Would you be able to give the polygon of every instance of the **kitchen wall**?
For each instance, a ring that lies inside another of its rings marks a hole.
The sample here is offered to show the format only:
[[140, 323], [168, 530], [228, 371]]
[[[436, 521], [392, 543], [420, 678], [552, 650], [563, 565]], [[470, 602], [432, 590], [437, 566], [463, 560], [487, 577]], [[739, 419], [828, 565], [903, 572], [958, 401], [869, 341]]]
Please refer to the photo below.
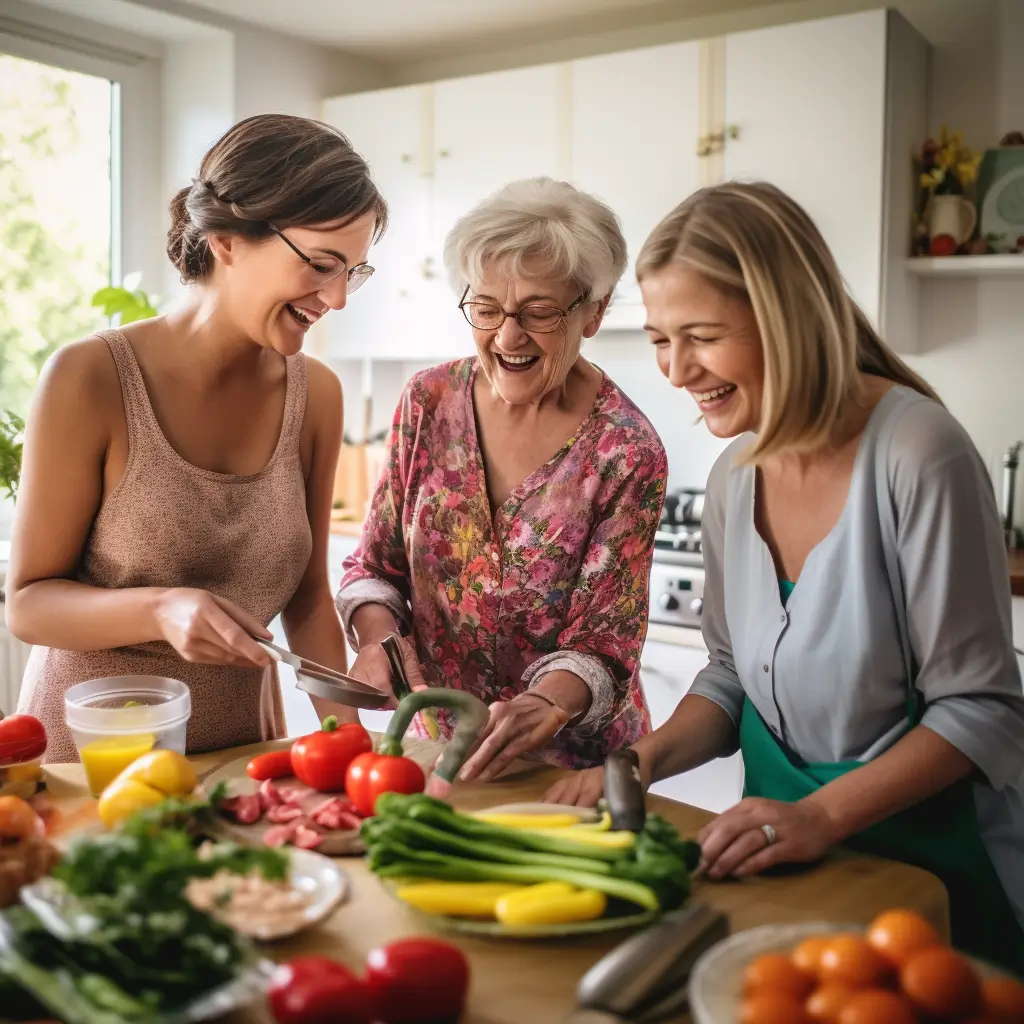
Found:
[[[1003, 449], [1024, 436], [1024, 290], [1017, 279], [930, 281], [923, 283], [921, 350], [908, 360], [931, 381], [971, 435], [996, 478]], [[889, 5], [898, 8], [933, 44], [930, 90], [931, 127], [936, 132], [943, 122], [962, 130], [968, 143], [979, 148], [994, 144], [1003, 132], [1024, 127], [1024, 4], [1018, 0], [897, 0]], [[408, 83], [584, 56], [879, 6], [870, 0], [802, 0], [743, 11], [549, 43], [542, 42], [496, 52], [466, 50], [457, 56], [406, 65], [397, 72], [400, 82]], [[687, 397], [674, 392], [659, 375], [644, 337], [634, 332], [599, 335], [585, 351], [634, 397], [651, 418], [668, 448], [672, 485], [701, 484], [722, 446], [695, 422], [697, 409]], [[403, 370], [375, 383], [375, 421], [397, 401], [400, 377], [414, 369], [413, 364], [400, 364]], [[1019, 518], [1024, 523], [1024, 485], [1019, 490]], [[841, 172], [837, 179], [837, 203], [842, 201]], [[851, 154], [849, 173], [856, 173], [856, 154]]]

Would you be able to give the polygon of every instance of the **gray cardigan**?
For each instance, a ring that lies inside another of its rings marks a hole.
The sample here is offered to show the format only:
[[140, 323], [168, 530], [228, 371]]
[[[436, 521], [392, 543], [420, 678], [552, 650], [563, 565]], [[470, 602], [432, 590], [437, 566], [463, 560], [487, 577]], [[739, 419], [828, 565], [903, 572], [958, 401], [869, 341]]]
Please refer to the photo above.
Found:
[[[893, 744], [906, 730], [907, 674], [886, 555], [876, 479], [886, 478], [895, 522], [896, 559], [905, 601], [905, 626], [925, 707], [922, 722], [971, 758], [987, 781], [973, 787], [983, 840], [1024, 927], [1024, 694], [1012, 641], [1009, 573], [992, 485], [982, 460], [962, 427], [942, 406], [898, 385], [890, 390], [873, 411], [858, 447], [847, 502], [835, 527], [810, 553], [786, 607], [782, 606], [773, 558], [754, 525], [754, 470], [734, 463], [736, 454], [752, 442], [749, 434], [736, 440], [720, 457], [710, 475], [701, 527], [706, 574], [702, 630], [711, 658], [689, 691], [717, 702], [737, 724], [745, 693], [777, 736], [808, 763], [872, 759]], [[884, 459], [882, 477], [876, 474], [877, 459]]]

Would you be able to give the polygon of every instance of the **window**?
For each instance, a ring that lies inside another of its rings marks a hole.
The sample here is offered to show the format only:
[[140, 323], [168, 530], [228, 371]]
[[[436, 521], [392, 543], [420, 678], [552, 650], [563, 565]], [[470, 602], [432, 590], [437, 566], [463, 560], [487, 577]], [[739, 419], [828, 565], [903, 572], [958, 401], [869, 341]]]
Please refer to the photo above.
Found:
[[60, 345], [104, 326], [100, 312], [90, 304], [92, 293], [109, 282], [111, 273], [112, 151], [111, 138], [114, 85], [107, 79], [9, 55], [0, 55], [0, 409], [25, 415], [42, 363]]

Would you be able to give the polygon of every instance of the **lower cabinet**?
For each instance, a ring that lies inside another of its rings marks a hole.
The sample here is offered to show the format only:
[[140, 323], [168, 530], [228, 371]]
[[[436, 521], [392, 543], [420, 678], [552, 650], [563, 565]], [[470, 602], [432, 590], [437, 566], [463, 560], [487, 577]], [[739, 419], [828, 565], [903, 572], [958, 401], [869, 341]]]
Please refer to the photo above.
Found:
[[[642, 683], [655, 729], [665, 723], [691, 687], [697, 674], [707, 663], [707, 650], [649, 640], [644, 647], [641, 660]], [[743, 783], [742, 759], [738, 753], [726, 758], [718, 758], [689, 772], [655, 783], [650, 792], [717, 813], [723, 811], [741, 799]]]

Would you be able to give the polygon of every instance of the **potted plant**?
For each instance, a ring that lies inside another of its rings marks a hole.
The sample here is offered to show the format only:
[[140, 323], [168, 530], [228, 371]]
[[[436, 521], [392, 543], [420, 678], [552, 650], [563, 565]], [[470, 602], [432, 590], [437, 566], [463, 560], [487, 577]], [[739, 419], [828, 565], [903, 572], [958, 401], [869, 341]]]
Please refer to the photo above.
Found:
[[953, 255], [972, 238], [977, 222], [977, 210], [968, 192], [976, 182], [981, 155], [965, 145], [960, 132], [949, 133], [944, 125], [938, 141], [930, 138], [924, 143], [918, 163], [919, 198], [915, 248], [920, 255]]

